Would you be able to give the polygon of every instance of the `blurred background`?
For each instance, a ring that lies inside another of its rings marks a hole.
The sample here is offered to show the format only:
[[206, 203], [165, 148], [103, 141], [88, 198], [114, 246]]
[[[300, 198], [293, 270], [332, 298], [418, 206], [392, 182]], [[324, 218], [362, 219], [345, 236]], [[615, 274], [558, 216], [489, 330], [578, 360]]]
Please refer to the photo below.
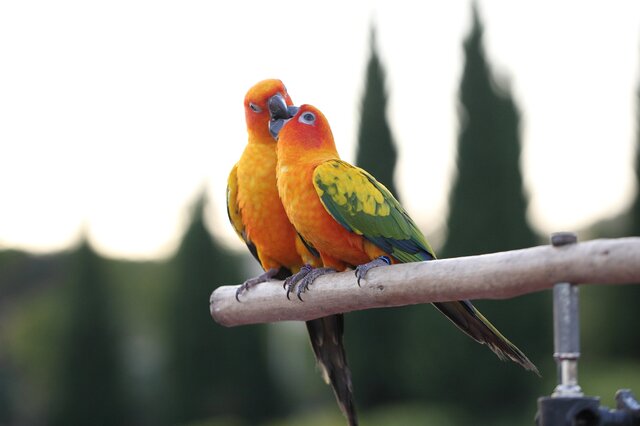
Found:
[[[303, 323], [283, 323], [226, 329], [212, 322], [208, 309], [209, 294], [219, 285], [237, 284], [260, 271], [225, 219], [225, 178], [246, 144], [242, 99], [248, 87], [265, 78], [282, 78], [295, 103], [313, 103], [328, 116], [342, 157], [367, 169], [394, 192], [444, 258], [545, 244], [551, 231], [576, 231], [580, 239], [640, 235], [640, 91], [640, 2], [463, 1], [450, 4], [375, 1], [327, 2], [307, 8], [296, 2], [176, 2], [135, 0], [103, 2], [0, 2], [0, 413], [0, 425], [345, 425], [330, 391], [316, 370]], [[504, 301], [477, 301], [476, 306], [540, 368], [542, 379], [497, 359], [490, 351], [466, 338], [429, 305], [346, 314], [345, 340], [353, 373], [356, 401], [363, 424], [532, 425], [538, 396], [549, 394], [555, 385], [549, 291]], [[640, 286], [602, 287], [581, 288], [582, 356], [579, 375], [583, 389], [612, 406], [614, 391], [625, 386], [640, 393], [640, 341], [635, 334]]]

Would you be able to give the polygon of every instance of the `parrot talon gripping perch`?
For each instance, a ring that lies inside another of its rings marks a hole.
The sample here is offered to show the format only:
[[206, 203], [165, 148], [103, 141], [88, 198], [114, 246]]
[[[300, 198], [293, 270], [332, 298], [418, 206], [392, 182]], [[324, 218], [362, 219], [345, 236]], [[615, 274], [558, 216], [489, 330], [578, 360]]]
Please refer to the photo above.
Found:
[[361, 284], [361, 279], [365, 278], [365, 277], [369, 270], [378, 267], [383, 266], [387, 266], [391, 264], [391, 261], [389, 257], [383, 255], [365, 264], [360, 265], [356, 267], [354, 273], [357, 278], [357, 283], [360, 288]]
[[303, 301], [301, 294], [307, 291], [310, 285], [319, 277], [327, 274], [336, 272], [336, 270], [332, 268], [326, 268], [316, 268], [311, 270], [299, 283], [296, 292], [297, 297], [301, 301]]
[[290, 301], [290, 294], [297, 283], [309, 274], [313, 270], [312, 265], [306, 264], [302, 266], [298, 272], [290, 276], [285, 279], [283, 284], [283, 288], [287, 290], [286, 295]]
[[269, 281], [278, 274], [279, 270], [280, 269], [272, 268], [257, 277], [255, 277], [247, 280], [237, 288], [235, 296], [237, 301], [240, 302], [239, 297], [242, 293], [248, 290], [249, 288], [261, 283]]

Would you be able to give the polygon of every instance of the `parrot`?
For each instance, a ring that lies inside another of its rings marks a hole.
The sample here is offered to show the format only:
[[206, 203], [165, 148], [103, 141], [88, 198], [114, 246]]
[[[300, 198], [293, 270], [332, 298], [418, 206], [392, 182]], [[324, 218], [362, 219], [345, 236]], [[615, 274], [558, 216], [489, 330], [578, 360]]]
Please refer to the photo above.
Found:
[[[273, 279], [283, 279], [295, 272], [321, 265], [317, 253], [304, 244], [289, 221], [278, 194], [276, 182], [276, 141], [270, 135], [268, 102], [271, 97], [278, 96], [291, 111], [295, 109], [283, 83], [275, 78], [257, 82], [245, 95], [244, 106], [248, 137], [248, 141], [239, 161], [234, 165], [228, 177], [227, 190], [227, 211], [230, 222], [238, 235], [261, 265], [265, 272], [257, 277], [246, 280], [236, 291], [236, 299], [240, 302], [240, 296], [254, 285]], [[351, 426], [358, 425], [350, 371], [343, 342], [343, 315], [332, 315], [327, 317], [307, 321], [306, 324], [313, 351], [325, 381], [332, 386], [338, 404]]]
[[[436, 260], [435, 253], [418, 227], [388, 189], [367, 172], [340, 159], [328, 121], [319, 109], [311, 105], [302, 105], [294, 114], [283, 105], [283, 100], [277, 96], [269, 100], [272, 117], [271, 133], [277, 140], [277, 184], [279, 194], [290, 221], [306, 244], [318, 252], [325, 269], [310, 277], [305, 269], [288, 278], [288, 292], [297, 284], [296, 292], [300, 295], [319, 275], [353, 268], [359, 285], [370, 269], [389, 264]], [[487, 346], [502, 360], [510, 360], [539, 375], [537, 368], [519, 349], [502, 335], [468, 300], [432, 303], [436, 308], [472, 339]]]

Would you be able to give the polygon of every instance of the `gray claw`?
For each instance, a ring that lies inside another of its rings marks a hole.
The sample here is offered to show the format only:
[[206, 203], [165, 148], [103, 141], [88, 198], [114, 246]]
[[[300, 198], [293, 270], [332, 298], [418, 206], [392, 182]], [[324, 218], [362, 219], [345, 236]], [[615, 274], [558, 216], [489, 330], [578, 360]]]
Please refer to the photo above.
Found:
[[361, 285], [361, 279], [365, 278], [365, 277], [369, 270], [377, 267], [391, 265], [391, 259], [387, 256], [384, 255], [374, 259], [367, 263], [357, 266], [354, 273], [357, 278], [357, 283], [360, 288]]
[[313, 269], [310, 265], [306, 264], [301, 267], [300, 271], [290, 276], [285, 279], [283, 284], [283, 288], [287, 290], [286, 295], [287, 299], [290, 300], [290, 294], [297, 283], [305, 278]]

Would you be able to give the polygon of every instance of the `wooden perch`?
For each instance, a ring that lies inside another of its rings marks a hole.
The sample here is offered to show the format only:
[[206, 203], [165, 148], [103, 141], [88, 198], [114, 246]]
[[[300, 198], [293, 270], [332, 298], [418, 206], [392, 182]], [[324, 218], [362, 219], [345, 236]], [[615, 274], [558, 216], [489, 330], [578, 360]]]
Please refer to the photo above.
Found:
[[257, 285], [240, 295], [240, 303], [235, 298], [237, 286], [221, 286], [212, 293], [210, 300], [211, 316], [220, 324], [228, 326], [289, 320], [308, 320], [333, 314], [366, 309], [467, 299], [505, 299], [550, 288], [557, 282], [567, 282], [581, 284], [611, 284], [640, 283], [640, 237], [602, 239], [558, 247], [542, 246], [492, 254], [386, 266], [371, 270], [358, 288], [353, 271], [323, 276], [317, 279], [303, 296], [304, 303], [292, 295], [290, 301], [286, 298], [282, 281], [273, 281]]

